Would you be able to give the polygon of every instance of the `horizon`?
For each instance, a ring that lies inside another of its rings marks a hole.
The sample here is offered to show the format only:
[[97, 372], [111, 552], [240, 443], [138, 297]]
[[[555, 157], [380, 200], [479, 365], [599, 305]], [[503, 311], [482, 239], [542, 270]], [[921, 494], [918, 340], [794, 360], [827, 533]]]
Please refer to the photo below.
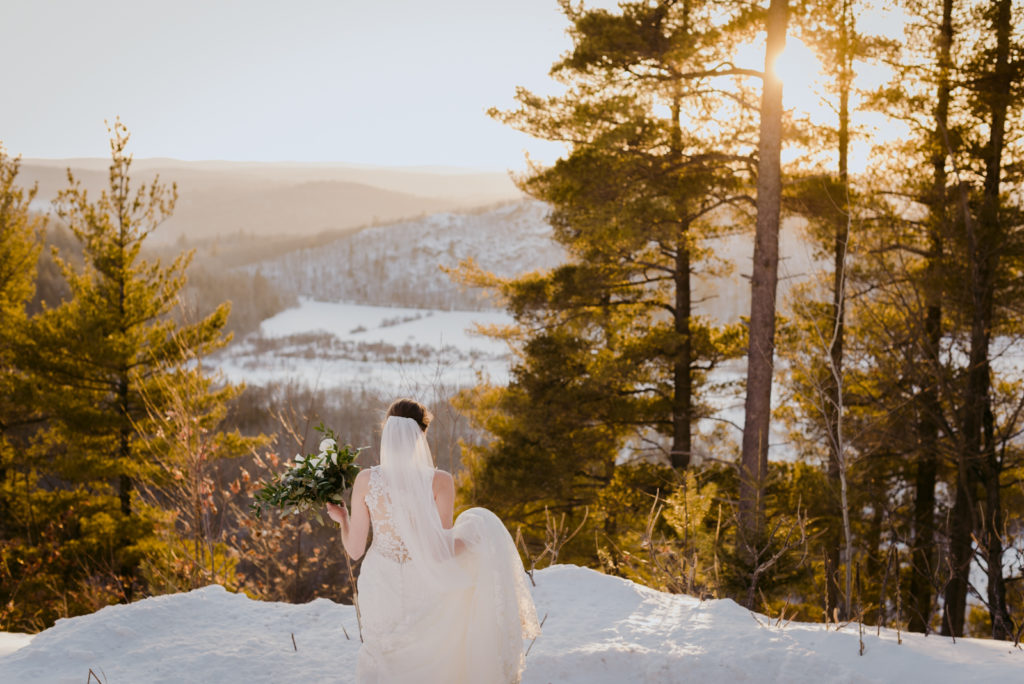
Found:
[[[427, 173], [463, 173], [472, 174], [483, 173], [508, 174], [509, 169], [479, 167], [449, 164], [396, 164], [392, 165], [331, 160], [300, 160], [296, 159], [268, 160], [257, 159], [245, 160], [218, 158], [188, 159], [164, 156], [142, 157], [132, 154], [132, 162], [165, 163], [176, 163], [186, 165], [211, 164], [240, 165], [291, 166], [329, 167], [362, 170], [413, 171]], [[66, 163], [72, 164], [86, 162], [107, 167], [111, 161], [109, 157], [92, 156], [60, 157], [27, 156], [21, 155], [19, 160], [23, 163], [35, 163], [55, 165]]]

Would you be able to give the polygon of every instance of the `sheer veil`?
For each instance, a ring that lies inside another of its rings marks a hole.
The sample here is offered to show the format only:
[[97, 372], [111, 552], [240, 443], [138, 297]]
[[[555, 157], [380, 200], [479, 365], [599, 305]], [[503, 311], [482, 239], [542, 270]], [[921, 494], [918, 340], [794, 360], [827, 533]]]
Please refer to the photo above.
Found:
[[[390, 416], [385, 423], [381, 440], [380, 465], [390, 503], [390, 523], [408, 551], [409, 559], [399, 564], [384, 562], [369, 569], [365, 564], [359, 579], [360, 595], [372, 601], [364, 612], [367, 638], [360, 652], [360, 682], [393, 682], [416, 681], [438, 684], [493, 682], [518, 683], [525, 665], [523, 639], [539, 635], [539, 625], [521, 561], [512, 538], [498, 517], [484, 508], [471, 508], [461, 513], [451, 530], [444, 529], [434, 500], [432, 483], [436, 472], [424, 432], [413, 418]], [[458, 555], [455, 551], [455, 539], [461, 541]], [[369, 555], [366, 563], [373, 563], [377, 555]]]
[[443, 529], [433, 496], [433, 481], [435, 470], [426, 437], [416, 421], [405, 417], [391, 416], [386, 419], [381, 441], [380, 466], [387, 483], [391, 504], [391, 518], [397, 532], [405, 544], [426, 589], [443, 592], [466, 587], [471, 580], [455, 559], [453, 531]]

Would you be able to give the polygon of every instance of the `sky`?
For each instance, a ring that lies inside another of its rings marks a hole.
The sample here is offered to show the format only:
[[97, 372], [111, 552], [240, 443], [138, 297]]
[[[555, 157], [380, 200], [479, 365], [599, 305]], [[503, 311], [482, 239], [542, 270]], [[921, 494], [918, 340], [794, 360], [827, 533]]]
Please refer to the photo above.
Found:
[[240, 0], [4, 0], [0, 7], [0, 57], [5, 65], [4, 104], [0, 108], [0, 138], [11, 153], [30, 157], [102, 157], [108, 155], [105, 121], [119, 115], [133, 133], [132, 148], [137, 157], [163, 156], [184, 159], [335, 161], [381, 165], [451, 165], [499, 170], [522, 165], [525, 149], [544, 156], [556, 146], [531, 139], [485, 116], [488, 106], [511, 107], [516, 84], [542, 90], [549, 87], [548, 68], [570, 44], [556, 0], [292, 0], [288, 1]]
[[[522, 169], [525, 155], [549, 163], [563, 152], [559, 145], [533, 139], [486, 116], [487, 107], [511, 108], [516, 85], [544, 94], [558, 91], [547, 74], [552, 63], [571, 46], [557, 0], [173, 0], [4, 0], [0, 6], [0, 57], [5, 65], [4, 101], [0, 109], [0, 139], [10, 153], [30, 158], [106, 157], [108, 152], [105, 122], [119, 116], [131, 131], [134, 156], [202, 160], [343, 162], [387, 166], [452, 166], [491, 170]], [[814, 99], [809, 87], [791, 82], [788, 92]], [[588, 6], [614, 7], [616, 3], [587, 1]]]

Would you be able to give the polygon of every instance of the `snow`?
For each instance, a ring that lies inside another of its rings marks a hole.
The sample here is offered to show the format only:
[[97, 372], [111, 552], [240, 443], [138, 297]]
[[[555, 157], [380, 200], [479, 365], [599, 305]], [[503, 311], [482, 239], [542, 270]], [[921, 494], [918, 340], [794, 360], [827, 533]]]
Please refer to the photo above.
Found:
[[[388, 393], [399, 391], [417, 392], [436, 385], [451, 388], [477, 385], [479, 372], [502, 385], [508, 379], [509, 351], [505, 343], [472, 333], [476, 324], [501, 325], [511, 323], [511, 317], [503, 311], [449, 311], [330, 302], [301, 299], [299, 305], [262, 322], [259, 338], [250, 337], [232, 345], [213, 359], [230, 381], [260, 384], [298, 380], [307, 386], [360, 388]], [[260, 341], [276, 340], [277, 348], [266, 348]]]
[[283, 337], [303, 332], [320, 331], [330, 333], [339, 339], [360, 342], [380, 342], [396, 345], [410, 343], [431, 345], [438, 349], [448, 345], [467, 350], [477, 350], [492, 354], [503, 354], [508, 351], [504, 343], [468, 333], [475, 323], [492, 324], [512, 323], [512, 317], [503, 311], [441, 311], [410, 308], [373, 306], [302, 299], [299, 306], [280, 313], [261, 324], [261, 333], [267, 337]]
[[[1024, 651], [1002, 642], [904, 634], [900, 646], [895, 631], [865, 629], [865, 654], [860, 656], [856, 624], [839, 631], [827, 631], [822, 625], [793, 623], [777, 628], [767, 617], [751, 613], [729, 600], [700, 601], [692, 597], [666, 594], [584, 568], [562, 565], [537, 571], [534, 593], [539, 615], [546, 616], [542, 634], [529, 650], [523, 684], [566, 683], [768, 682], [781, 680], [788, 683], [1021, 681], [1024, 676]], [[0, 635], [0, 647], [21, 647], [0, 659], [0, 682], [77, 683], [84, 681], [90, 668], [108, 683], [215, 681], [220, 683], [353, 681], [358, 643], [355, 609], [321, 599], [302, 605], [261, 602], [211, 586], [188, 593], [149, 598], [132, 604], [107, 607], [91, 615], [63, 620], [30, 640], [22, 635]]]
[[22, 648], [31, 642], [34, 635], [17, 633], [8, 633], [0, 632], [0, 657], [10, 654]]

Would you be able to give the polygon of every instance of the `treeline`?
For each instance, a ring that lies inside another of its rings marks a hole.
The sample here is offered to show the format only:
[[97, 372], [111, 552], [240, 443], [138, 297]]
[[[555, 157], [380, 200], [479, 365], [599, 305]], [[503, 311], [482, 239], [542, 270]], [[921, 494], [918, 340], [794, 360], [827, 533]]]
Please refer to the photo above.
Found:
[[[857, 0], [775, 0], [756, 4], [713, 0], [622, 2], [614, 12], [561, 1], [574, 46], [551, 67], [566, 93], [548, 98], [518, 90], [518, 107], [492, 116], [529, 134], [565, 144], [567, 153], [550, 167], [535, 167], [518, 181], [526, 193], [550, 204], [552, 226], [571, 258], [555, 269], [508, 280], [465, 265], [462, 279], [498, 292], [517, 323], [503, 334], [519, 351], [508, 387], [476, 387], [458, 403], [494, 440], [469, 451], [461, 501], [492, 506], [520, 536], [528, 561], [583, 563], [669, 590], [733, 598], [752, 608], [812, 620], [858, 620], [918, 631], [1019, 640], [1024, 629], [1022, 414], [1024, 223], [1021, 200], [1024, 148], [1015, 132], [1024, 121], [1024, 5], [1007, 0], [906, 0], [896, 3], [908, 19], [902, 41], [867, 35], [858, 29], [865, 5]], [[738, 229], [752, 236], [750, 317], [718, 325], [703, 315], [692, 285], [697, 275], [730, 267], [715, 258], [715, 238]], [[788, 35], [812, 47], [824, 68], [826, 100], [836, 119], [826, 126], [782, 107], [783, 84], [773, 66]], [[787, 319], [777, 315], [778, 231], [782, 218], [802, 221], [813, 248], [831, 268], [799, 286]], [[716, 367], [745, 357], [744, 425], [729, 426], [717, 410]], [[851, 139], [865, 135], [863, 116], [873, 109], [909, 133], [897, 140], [876, 139], [872, 164], [863, 174], [850, 170]], [[764, 70], [736, 66], [738, 47], [767, 35]], [[787, 434], [792, 460], [768, 461], [772, 425]], [[865, 66], [885, 65], [892, 76], [880, 89], [862, 85]], [[797, 150], [796, 161], [782, 165], [782, 147]]]
[[[375, 446], [382, 409], [392, 397], [368, 396], [365, 392], [317, 391], [298, 385], [244, 388], [226, 383], [212, 370], [206, 358], [226, 344], [232, 325], [224, 295], [258, 300], [271, 310], [287, 301], [250, 274], [233, 280], [189, 270], [191, 253], [176, 254], [165, 260], [148, 257], [144, 241], [174, 209], [176, 189], [158, 182], [133, 186], [127, 131], [119, 121], [111, 129], [110, 187], [98, 195], [86, 194], [72, 175], [54, 202], [56, 215], [51, 221], [29, 209], [36, 191], [18, 186], [19, 162], [0, 149], [0, 602], [0, 631], [39, 631], [60, 618], [92, 612], [106, 605], [215, 583], [268, 600], [305, 601], [318, 596], [351, 601], [355, 569], [340, 550], [334, 528], [271, 513], [258, 520], [248, 511], [254, 487], [296, 455], [314, 450], [314, 426], [323, 421], [357, 446]], [[441, 465], [459, 468], [460, 440], [478, 438], [447, 402], [443, 388], [424, 391], [439, 419], [430, 437]], [[235, 327], [239, 333], [256, 324], [265, 311], [254, 307]], [[375, 447], [361, 456], [367, 466], [376, 460]]]

